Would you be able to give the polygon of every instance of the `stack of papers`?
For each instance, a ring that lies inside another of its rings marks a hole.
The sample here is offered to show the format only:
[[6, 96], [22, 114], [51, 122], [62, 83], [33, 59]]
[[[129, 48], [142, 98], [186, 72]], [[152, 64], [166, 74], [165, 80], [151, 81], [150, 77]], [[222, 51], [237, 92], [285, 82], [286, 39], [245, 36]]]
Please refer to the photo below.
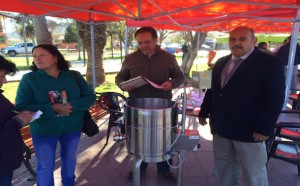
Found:
[[162, 87], [153, 82], [146, 78], [141, 76], [139, 76], [134, 78], [133, 78], [127, 81], [123, 82], [120, 84], [122, 88], [123, 89], [128, 90], [126, 89], [131, 89], [140, 87], [149, 83], [149, 84], [155, 88], [161, 89]]
[[32, 120], [29, 122], [31, 122], [39, 118], [43, 113], [42, 111], [38, 110], [37, 112], [33, 114]]
[[123, 89], [128, 90], [126, 89], [131, 89], [131, 87], [137, 88], [138, 87], [148, 84], [148, 83], [142, 76], [138, 76], [138, 77], [130, 79], [130, 80], [123, 82], [120, 84], [122, 88]]

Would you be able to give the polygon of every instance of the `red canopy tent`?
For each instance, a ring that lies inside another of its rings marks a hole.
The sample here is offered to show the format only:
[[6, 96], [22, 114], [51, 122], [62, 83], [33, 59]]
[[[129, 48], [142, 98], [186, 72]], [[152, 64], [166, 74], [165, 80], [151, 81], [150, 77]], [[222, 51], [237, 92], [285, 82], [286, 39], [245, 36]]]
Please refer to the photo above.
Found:
[[16, 12], [38, 16], [44, 15], [49, 16], [71, 18], [83, 21], [109, 21], [130, 20], [127, 25], [153, 25], [160, 28], [179, 30], [192, 30], [213, 31], [227, 31], [237, 26], [246, 25], [254, 28], [256, 32], [272, 32], [285, 33], [290, 32], [298, 10], [300, 7], [300, 0], [204, 0], [179, 0], [175, 1], [157, 0], [87, 0], [12, 0], [8, 1], [2, 1], [0, 10], [5, 11]]
[[[0, 10], [5, 11], [16, 12], [38, 16], [50, 16], [66, 18], [71, 18], [83, 21], [89, 21], [91, 26], [92, 31], [93, 22], [132, 20], [127, 22], [131, 26], [138, 23], [138, 27], [144, 24], [167, 29], [172, 29], [176, 30], [181, 29], [188, 30], [215, 31], [228, 31], [238, 26], [248, 26], [253, 28], [257, 32], [263, 32], [292, 33], [292, 38], [291, 49], [295, 49], [299, 30], [298, 20], [300, 17], [300, 0], [175, 0], [94, 0], [12, 0], [6, 1], [2, 0]], [[286, 95], [288, 95], [291, 78], [292, 62], [296, 55], [292, 52], [289, 57]], [[96, 82], [93, 75], [93, 85]], [[286, 96], [285, 103], [287, 103], [288, 96]], [[93, 67], [96, 66], [93, 58]], [[93, 36], [92, 38], [92, 50], [93, 48]]]

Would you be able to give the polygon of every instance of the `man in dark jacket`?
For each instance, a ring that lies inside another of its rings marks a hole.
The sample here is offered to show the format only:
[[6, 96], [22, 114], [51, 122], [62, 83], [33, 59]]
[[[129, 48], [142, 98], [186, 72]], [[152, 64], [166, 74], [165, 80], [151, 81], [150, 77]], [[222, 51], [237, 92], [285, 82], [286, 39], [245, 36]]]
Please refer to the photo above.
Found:
[[[178, 64], [174, 56], [161, 49], [157, 44], [157, 35], [156, 31], [151, 27], [143, 27], [135, 32], [135, 39], [137, 40], [139, 49], [135, 52], [126, 56], [121, 69], [117, 75], [115, 80], [117, 85], [123, 90], [129, 92], [129, 96], [134, 99], [139, 98], [157, 98], [172, 99], [172, 89], [180, 86], [184, 81], [184, 76], [178, 65]], [[139, 76], [142, 76], [159, 85], [160, 85], [160, 88], [155, 88], [148, 84], [143, 86], [137, 87], [132, 86], [125, 89], [120, 83]], [[157, 164], [158, 173], [163, 174], [168, 181], [176, 182], [177, 179], [175, 174], [171, 173], [170, 168], [167, 162], [163, 161], [158, 163]], [[141, 165], [141, 170], [145, 170], [148, 164], [144, 162]], [[129, 172], [128, 177], [130, 179], [132, 179], [132, 172]], [[173, 160], [168, 160], [171, 162]]]
[[[33, 113], [29, 111], [22, 111], [17, 114], [13, 112], [15, 109], [14, 105], [6, 98], [5, 98], [3, 94], [3, 90], [0, 89], [0, 122], [0, 183], [1, 186], [12, 186], [11, 182], [13, 175], [13, 171], [21, 166], [22, 160], [22, 140], [20, 132], [20, 128], [22, 128], [24, 124], [28, 124], [32, 117]], [[0, 56], [0, 88], [1, 88], [4, 83], [6, 83], [6, 74], [13, 74], [17, 71], [15, 64], [5, 59], [4, 57]]]
[[[297, 92], [298, 86], [297, 88], [298, 81], [297, 77], [298, 71], [298, 66], [300, 62], [300, 47], [297, 43], [296, 48], [293, 70], [292, 75], [291, 84], [290, 89], [291, 87], [291, 93], [294, 94]], [[289, 36], [284, 43], [285, 44], [281, 46], [275, 54], [277, 56], [280, 58], [281, 58], [285, 65], [285, 74], [287, 73], [287, 69], [289, 54], [290, 52], [291, 36]]]
[[267, 186], [268, 182], [266, 169], [267, 157], [265, 142], [274, 131], [274, 126], [278, 117], [283, 104], [285, 87], [284, 82], [284, 67], [279, 58], [261, 51], [255, 47], [256, 39], [253, 30], [247, 27], [238, 27], [230, 32], [229, 43], [231, 54], [221, 58], [215, 64], [212, 75], [212, 88], [206, 94], [199, 115], [199, 120], [200, 124], [205, 125], [207, 116], [210, 118], [211, 133], [213, 134], [213, 143], [215, 163], [220, 180], [220, 185], [224, 186], [241, 185], [240, 179], [242, 171], [246, 182], [250, 186]]
[[183, 53], [182, 58], [183, 61], [188, 52], [189, 48], [189, 47], [188, 43], [184, 43], [184, 44], [181, 49], [182, 53]]

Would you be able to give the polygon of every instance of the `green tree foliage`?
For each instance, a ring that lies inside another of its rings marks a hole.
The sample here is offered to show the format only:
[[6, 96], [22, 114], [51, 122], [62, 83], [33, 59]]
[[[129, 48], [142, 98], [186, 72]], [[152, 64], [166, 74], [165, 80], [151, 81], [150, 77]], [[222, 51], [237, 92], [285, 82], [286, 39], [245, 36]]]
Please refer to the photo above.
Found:
[[[121, 21], [117, 22], [111, 22], [107, 23], [107, 27], [106, 31], [108, 34], [108, 36], [113, 37], [111, 40], [115, 40], [120, 41], [123, 43], [125, 43], [125, 21]], [[128, 41], [128, 47], [132, 45], [132, 41], [135, 39], [133, 37], [135, 32], [137, 29], [138, 28], [134, 28], [130, 27], [128, 30], [128, 38], [127, 43]]]
[[66, 29], [66, 30], [64, 38], [64, 42], [67, 43], [76, 43], [78, 41], [77, 32], [77, 27], [75, 22], [72, 22]]
[[[16, 29], [17, 33], [21, 36], [23, 36], [23, 22], [25, 25], [25, 30], [27, 39], [28, 38], [33, 42], [35, 42], [35, 34], [34, 29], [33, 22], [32, 18], [28, 17], [27, 15], [19, 14], [17, 15], [16, 15], [14, 19], [16, 19], [16, 24], [17, 22]], [[12, 18], [14, 17], [9, 17]]]

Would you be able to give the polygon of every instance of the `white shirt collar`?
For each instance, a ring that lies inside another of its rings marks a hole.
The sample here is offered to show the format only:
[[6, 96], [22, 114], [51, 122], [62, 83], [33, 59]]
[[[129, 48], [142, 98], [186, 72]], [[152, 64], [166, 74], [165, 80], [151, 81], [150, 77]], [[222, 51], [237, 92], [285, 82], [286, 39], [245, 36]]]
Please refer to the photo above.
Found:
[[[254, 46], [249, 52], [242, 56], [240, 58], [244, 60], [254, 51]], [[236, 57], [232, 55], [231, 59], [234, 60], [237, 58], [238, 57]]]

